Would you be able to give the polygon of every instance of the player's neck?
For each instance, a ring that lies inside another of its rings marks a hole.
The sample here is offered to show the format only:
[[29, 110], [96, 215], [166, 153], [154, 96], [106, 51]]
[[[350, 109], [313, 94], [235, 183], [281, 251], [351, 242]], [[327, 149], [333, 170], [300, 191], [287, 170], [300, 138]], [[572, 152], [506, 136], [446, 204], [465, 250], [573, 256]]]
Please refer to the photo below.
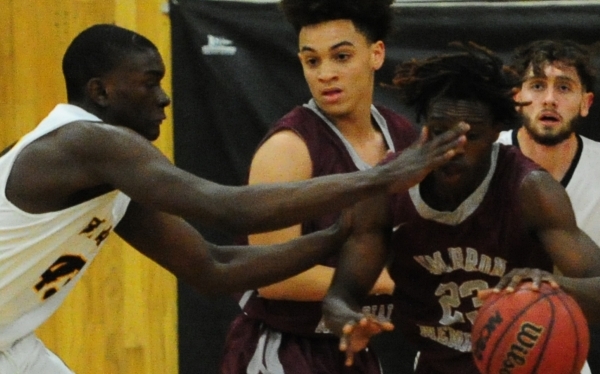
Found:
[[569, 169], [574, 158], [578, 150], [578, 141], [574, 132], [571, 136], [558, 144], [549, 146], [537, 143], [524, 128], [520, 128], [517, 135], [519, 146], [524, 155], [525, 155], [537, 163], [549, 172], [557, 181], [561, 181]]
[[383, 157], [387, 149], [383, 135], [371, 115], [371, 104], [370, 103], [361, 106], [361, 108], [357, 108], [347, 115], [339, 118], [335, 118], [333, 122], [345, 138], [364, 161], [372, 166], [378, 163]]
[[490, 171], [491, 163], [489, 159], [477, 166], [472, 168], [470, 172], [466, 173], [460, 177], [461, 181], [448, 181], [443, 172], [435, 171], [429, 174], [420, 184], [420, 191], [422, 199], [432, 208], [438, 211], [446, 211], [450, 212], [454, 211], [478, 189], [481, 185]]
[[332, 117], [328, 116], [336, 127], [347, 137], [361, 137], [362, 134], [367, 134], [373, 130], [373, 126], [371, 120], [371, 101], [365, 101], [353, 107], [352, 111], [345, 113], [345, 114]]

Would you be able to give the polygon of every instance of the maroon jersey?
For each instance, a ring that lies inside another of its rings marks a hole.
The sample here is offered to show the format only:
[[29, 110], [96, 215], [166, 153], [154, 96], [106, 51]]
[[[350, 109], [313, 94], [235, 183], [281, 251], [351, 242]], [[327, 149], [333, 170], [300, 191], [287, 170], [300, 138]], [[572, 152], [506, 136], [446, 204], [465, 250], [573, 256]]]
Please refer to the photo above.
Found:
[[[263, 299], [253, 292], [247, 300], [242, 297], [243, 313], [234, 320], [227, 337], [225, 353], [221, 368], [223, 374], [272, 372], [277, 373], [318, 373], [371, 374], [380, 373], [379, 363], [371, 350], [363, 350], [356, 358], [353, 367], [344, 367], [344, 354], [338, 350], [338, 339], [326, 329], [322, 320], [322, 303]], [[363, 167], [353, 156], [333, 127], [312, 110], [306, 107], [297, 107], [277, 122], [264, 138], [263, 142], [279, 131], [288, 130], [297, 133], [307, 145], [313, 166], [312, 177], [356, 171]], [[406, 119], [383, 107], [371, 112], [389, 147], [396, 151], [404, 149], [419, 137], [417, 131]], [[391, 294], [369, 298], [364, 308], [369, 312], [390, 318], [393, 307]], [[302, 235], [328, 227], [339, 217], [335, 214], [302, 223]], [[322, 264], [335, 267], [338, 258], [332, 257]]]
[[[313, 165], [313, 177], [357, 171], [357, 166], [338, 135], [320, 118], [311, 110], [304, 107], [297, 107], [281, 119], [266, 135], [265, 140], [277, 132], [284, 130], [291, 130], [298, 134], [306, 143]], [[305, 302], [274, 300], [260, 298], [255, 295], [248, 302], [244, 308], [244, 312], [250, 317], [262, 320], [269, 326], [278, 330], [303, 335], [308, 335], [329, 333], [321, 323], [322, 313], [321, 302]], [[396, 151], [406, 148], [417, 138], [418, 134], [412, 125], [404, 118], [385, 108], [377, 107], [378, 111], [386, 120], [388, 129]], [[392, 311], [390, 294], [370, 298], [366, 306], [371, 313], [388, 315]], [[302, 223], [302, 235], [329, 227], [339, 216], [335, 214], [326, 216], [316, 220], [309, 221]], [[322, 265], [335, 266], [338, 258], [332, 257]]]
[[394, 321], [397, 327], [402, 329], [421, 352], [417, 373], [478, 373], [471, 358], [470, 330], [481, 302], [476, 296], [477, 290], [490, 288], [496, 285], [502, 275], [514, 268], [531, 267], [552, 271], [551, 261], [536, 237], [526, 230], [522, 221], [517, 192], [524, 177], [532, 171], [541, 169], [515, 149], [496, 144], [497, 149], [495, 167], [493, 162], [485, 182], [454, 212], [438, 212], [431, 209], [420, 199], [417, 185], [406, 193], [392, 197], [395, 230], [391, 243], [394, 257], [390, 273], [396, 284], [394, 296], [395, 302]]

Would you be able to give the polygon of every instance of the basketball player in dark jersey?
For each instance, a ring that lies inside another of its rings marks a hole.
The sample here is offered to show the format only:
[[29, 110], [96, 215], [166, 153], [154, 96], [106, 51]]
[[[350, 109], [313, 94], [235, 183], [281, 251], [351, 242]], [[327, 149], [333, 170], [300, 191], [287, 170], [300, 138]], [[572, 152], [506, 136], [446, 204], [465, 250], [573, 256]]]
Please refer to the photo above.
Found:
[[[383, 41], [391, 25], [392, 15], [391, 0], [360, 0], [343, 2], [330, 0], [284, 0], [281, 4], [286, 15], [299, 34], [299, 57], [313, 98], [306, 104], [293, 110], [277, 122], [260, 145], [251, 165], [250, 184], [297, 181], [327, 175], [366, 170], [380, 162], [387, 152], [403, 150], [418, 137], [415, 128], [402, 117], [385, 108], [373, 105], [374, 72], [382, 66], [385, 53]], [[338, 339], [324, 325], [322, 319], [322, 300], [330, 283], [337, 260], [332, 257], [297, 277], [245, 294], [239, 302], [244, 312], [235, 319], [229, 332], [222, 367], [222, 374], [247, 374], [271, 373], [275, 374], [350, 373], [380, 374], [380, 364], [372, 349], [359, 353], [354, 367], [344, 367], [345, 356], [338, 349]], [[249, 237], [251, 244], [272, 244], [313, 232], [329, 225], [337, 218], [335, 214], [306, 222], [284, 230]], [[370, 312], [389, 319], [393, 310], [391, 299], [393, 283], [385, 270], [380, 276], [364, 305]]]
[[[600, 295], [600, 278], [576, 279], [600, 276], [600, 256], [597, 245], [577, 226], [566, 192], [552, 176], [520, 153], [518, 149], [495, 143], [499, 132], [519, 120], [511, 90], [520, 77], [503, 68], [501, 60], [484, 48], [470, 45], [465, 52], [438, 56], [401, 65], [394, 80], [407, 104], [415, 107], [418, 118], [424, 118], [426, 127], [434, 136], [462, 121], [470, 125], [464, 149], [447, 164], [433, 171], [418, 185], [391, 198], [380, 196], [357, 206], [353, 232], [344, 249], [330, 290], [323, 303], [326, 325], [342, 337], [339, 347], [347, 352], [347, 365], [366, 343], [377, 320], [361, 312], [359, 306], [389, 256], [393, 256], [390, 273], [396, 284], [394, 322], [420, 350], [415, 369], [416, 373], [478, 373], [471, 355], [470, 332], [481, 302], [477, 292], [495, 287], [513, 289], [518, 282], [527, 279], [557, 283], [577, 298], [591, 323], [598, 315], [598, 304], [590, 295]], [[562, 271], [565, 277], [552, 276], [552, 263]], [[390, 328], [389, 324], [382, 324], [381, 328]]]

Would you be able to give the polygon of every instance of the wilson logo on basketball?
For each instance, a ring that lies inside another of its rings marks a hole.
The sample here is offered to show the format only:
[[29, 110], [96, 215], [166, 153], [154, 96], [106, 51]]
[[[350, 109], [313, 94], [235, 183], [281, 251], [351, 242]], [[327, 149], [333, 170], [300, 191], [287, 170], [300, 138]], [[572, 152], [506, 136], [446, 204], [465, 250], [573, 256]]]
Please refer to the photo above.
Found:
[[496, 329], [498, 325], [502, 323], [503, 321], [502, 317], [497, 310], [496, 313], [489, 318], [486, 323], [481, 332], [480, 336], [474, 344], [473, 349], [473, 353], [476, 359], [481, 360], [483, 359], [483, 352], [485, 351], [487, 343], [490, 338], [492, 334]]
[[510, 349], [507, 353], [499, 373], [502, 374], [510, 374], [513, 369], [518, 365], [523, 366], [527, 360], [527, 355], [532, 348], [537, 344], [539, 337], [544, 333], [544, 327], [529, 322], [525, 322], [521, 326], [519, 331], [516, 336], [515, 342], [511, 344]]

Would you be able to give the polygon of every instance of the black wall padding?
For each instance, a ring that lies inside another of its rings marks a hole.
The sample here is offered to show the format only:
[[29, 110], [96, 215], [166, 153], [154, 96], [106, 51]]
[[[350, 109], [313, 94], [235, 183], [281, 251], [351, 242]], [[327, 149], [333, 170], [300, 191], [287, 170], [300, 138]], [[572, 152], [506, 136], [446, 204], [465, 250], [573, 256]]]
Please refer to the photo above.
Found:
[[[171, 2], [174, 130], [175, 161], [178, 166], [200, 176], [223, 184], [236, 185], [244, 183], [250, 160], [257, 144], [272, 123], [296, 105], [306, 102], [310, 96], [296, 55], [297, 47], [295, 34], [274, 3], [260, 4], [224, 1], [180, 0]], [[588, 44], [600, 40], [600, 5], [559, 2], [526, 2], [462, 3], [454, 1], [441, 6], [396, 4], [395, 32], [387, 42], [387, 62], [377, 76], [378, 82], [390, 83], [395, 66], [399, 61], [451, 50], [446, 46], [453, 41], [473, 41], [494, 50], [504, 57], [516, 46], [531, 40], [546, 38], [569, 38]], [[230, 297], [209, 298], [199, 295], [186, 285], [179, 283], [179, 324], [180, 374], [216, 374], [225, 334], [230, 321], [239, 310]], [[410, 373], [412, 351], [393, 333], [381, 337], [378, 349], [388, 373]], [[596, 104], [580, 131], [585, 135], [600, 141], [599, 116], [600, 104]], [[377, 86], [375, 98], [376, 102], [389, 106], [412, 118], [409, 112], [397, 104], [393, 91]], [[233, 238], [222, 231], [196, 226], [208, 240], [222, 244], [232, 243]]]

